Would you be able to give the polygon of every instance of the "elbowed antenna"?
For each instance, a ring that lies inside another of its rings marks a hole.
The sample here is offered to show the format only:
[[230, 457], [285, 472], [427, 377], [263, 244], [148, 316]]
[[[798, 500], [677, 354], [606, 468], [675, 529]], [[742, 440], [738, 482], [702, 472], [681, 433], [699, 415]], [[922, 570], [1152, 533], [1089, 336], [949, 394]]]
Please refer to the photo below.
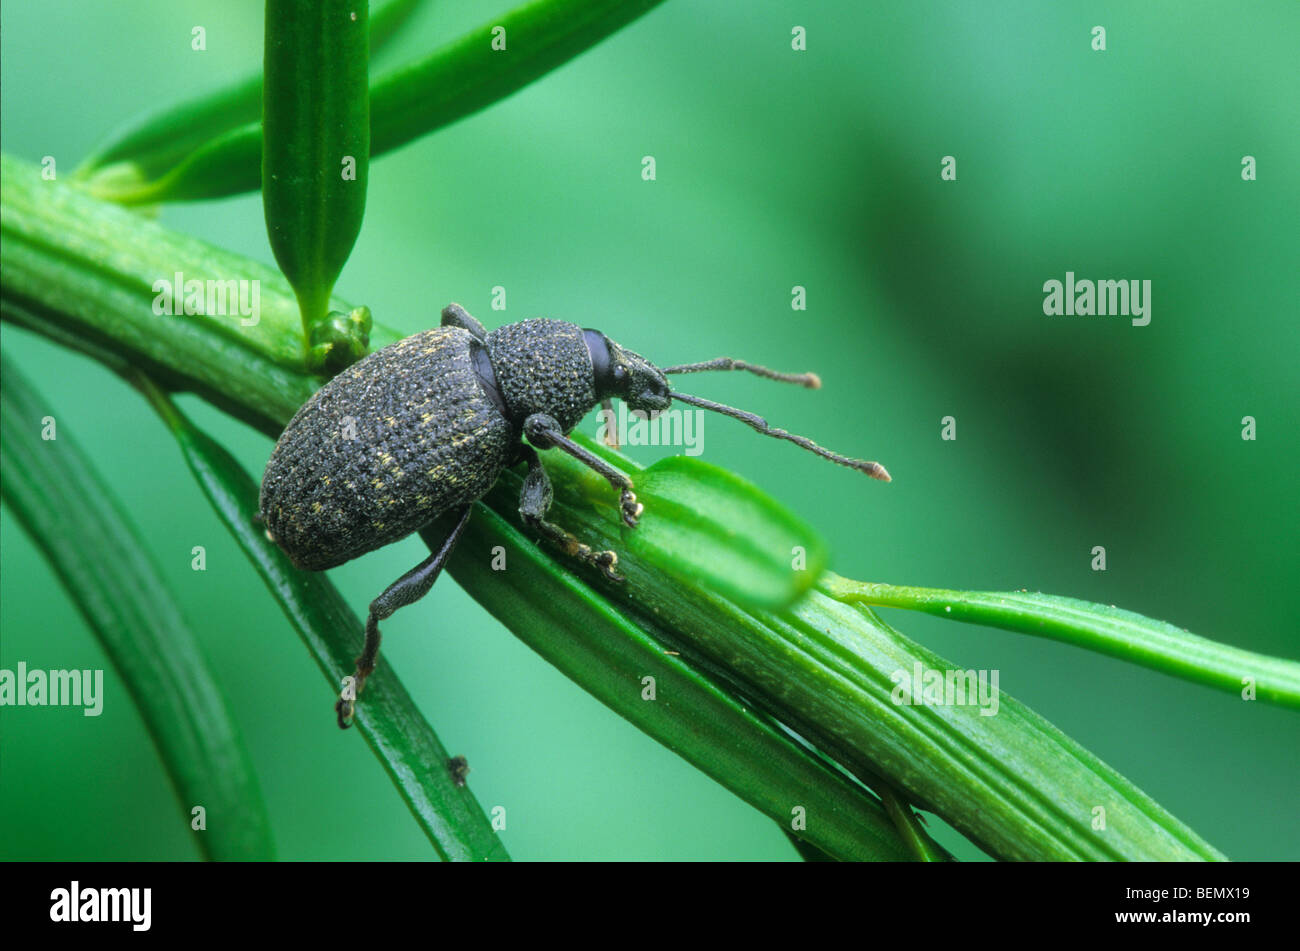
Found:
[[810, 389], [818, 389], [822, 386], [820, 378], [816, 373], [793, 374], [783, 373], [735, 359], [724, 357], [708, 361], [665, 368], [661, 371], [666, 374], [699, 372], [718, 370], [738, 370], [750, 372], [762, 377], [776, 381], [794, 383]]
[[[762, 434], [789, 441], [828, 460], [854, 469], [884, 482], [891, 482], [891, 477], [885, 468], [877, 462], [854, 459], [826, 450], [805, 437], [772, 427], [760, 416], [715, 402], [671, 390], [671, 398], [705, 409], [720, 413], [743, 422]], [[742, 365], [734, 368], [749, 369], [769, 378], [786, 380], [790, 382], [800, 382], [796, 375], [778, 374], [760, 367]], [[665, 373], [674, 371], [665, 369]]]

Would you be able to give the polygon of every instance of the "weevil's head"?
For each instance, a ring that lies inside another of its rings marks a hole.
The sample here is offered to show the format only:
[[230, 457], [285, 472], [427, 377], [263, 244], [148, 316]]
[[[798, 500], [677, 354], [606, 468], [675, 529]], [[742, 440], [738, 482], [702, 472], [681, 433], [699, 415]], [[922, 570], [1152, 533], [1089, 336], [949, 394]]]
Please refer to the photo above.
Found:
[[659, 368], [642, 356], [623, 347], [598, 331], [587, 329], [584, 334], [592, 359], [597, 397], [601, 400], [613, 397], [624, 401], [630, 410], [658, 411], [667, 409], [671, 403], [671, 395], [667, 378]]

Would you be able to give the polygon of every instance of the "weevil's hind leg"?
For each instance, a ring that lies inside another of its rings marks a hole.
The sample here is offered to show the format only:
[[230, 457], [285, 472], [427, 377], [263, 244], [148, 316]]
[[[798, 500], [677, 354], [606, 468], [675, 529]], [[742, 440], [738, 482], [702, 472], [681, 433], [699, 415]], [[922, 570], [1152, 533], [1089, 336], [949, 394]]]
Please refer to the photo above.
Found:
[[519, 512], [526, 525], [561, 548], [567, 555], [597, 567], [612, 581], [624, 580], [615, 570], [618, 555], [611, 551], [595, 551], [570, 533], [548, 521], [545, 517], [552, 503], [553, 493], [549, 478], [536, 451], [527, 446], [522, 446], [522, 454], [527, 463], [528, 469], [520, 496]]
[[355, 699], [364, 686], [366, 679], [375, 667], [381, 639], [378, 623], [388, 618], [397, 610], [418, 600], [428, 593], [445, 565], [468, 522], [472, 506], [466, 505], [455, 527], [437, 551], [390, 586], [371, 603], [365, 629], [365, 641], [362, 653], [357, 659], [355, 677], [350, 685], [346, 683], [336, 706], [340, 728], [347, 728], [351, 723], [355, 710]]
[[480, 342], [485, 342], [488, 333], [483, 325], [460, 305], [453, 302], [446, 306], [441, 313], [441, 326], [445, 327], [450, 326], [458, 327], [468, 332]]
[[580, 461], [608, 480], [613, 488], [620, 490], [620, 498], [622, 519], [629, 528], [635, 528], [643, 509], [632, 490], [634, 485], [629, 477], [568, 438], [556, 420], [547, 414], [537, 413], [525, 419], [524, 432], [530, 444], [540, 449], [559, 448]]

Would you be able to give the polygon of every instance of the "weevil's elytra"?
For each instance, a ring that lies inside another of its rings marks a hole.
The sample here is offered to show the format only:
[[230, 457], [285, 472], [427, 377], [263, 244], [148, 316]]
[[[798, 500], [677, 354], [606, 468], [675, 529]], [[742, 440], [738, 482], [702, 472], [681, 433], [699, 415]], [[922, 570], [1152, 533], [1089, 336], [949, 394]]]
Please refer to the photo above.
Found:
[[456, 327], [442, 327], [412, 336], [376, 352], [341, 373], [309, 399], [283, 433], [268, 464], [262, 485], [261, 508], [268, 529], [298, 567], [311, 570], [327, 569], [411, 534], [453, 507], [474, 501], [488, 490], [519, 444], [502, 412], [480, 386], [471, 359], [472, 336]]
[[369, 607], [364, 651], [336, 706], [341, 727], [350, 724], [356, 697], [374, 666], [380, 641], [378, 623], [431, 589], [467, 523], [473, 502], [488, 492], [504, 469], [521, 461], [528, 465], [518, 509], [525, 524], [567, 554], [600, 570], [610, 580], [619, 581], [616, 553], [595, 550], [545, 518], [552, 500], [551, 484], [536, 450], [559, 448], [591, 467], [619, 491], [622, 520], [633, 529], [644, 511], [627, 476], [567, 437], [591, 409], [618, 397], [634, 410], [663, 411], [675, 399], [738, 419], [763, 434], [790, 441], [825, 458], [888, 482], [883, 466], [835, 454], [800, 436], [770, 427], [762, 417], [670, 389], [666, 375], [718, 370], [744, 370], [778, 381], [818, 388], [815, 374], [784, 374], [728, 358], [661, 369], [597, 331], [559, 320], [535, 319], [506, 325], [491, 333], [454, 302], [442, 311], [442, 325], [387, 346], [340, 373], [307, 401], [287, 426], [270, 457], [261, 486], [260, 517], [270, 535], [300, 569], [326, 570], [422, 529], [447, 512], [458, 512], [455, 528], [430, 557], [390, 586]]

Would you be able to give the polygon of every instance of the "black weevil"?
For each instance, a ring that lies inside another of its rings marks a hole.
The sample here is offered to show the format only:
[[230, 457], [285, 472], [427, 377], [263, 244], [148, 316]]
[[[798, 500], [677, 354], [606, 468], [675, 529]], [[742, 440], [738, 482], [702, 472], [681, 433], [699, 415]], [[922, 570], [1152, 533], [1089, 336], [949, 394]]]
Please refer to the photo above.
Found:
[[665, 411], [673, 399], [739, 419], [763, 434], [790, 441], [821, 456], [887, 482], [890, 477], [882, 466], [829, 452], [805, 438], [770, 426], [759, 416], [669, 389], [666, 374], [742, 369], [770, 379], [816, 388], [821, 385], [815, 374], [784, 374], [728, 358], [661, 369], [597, 331], [559, 320], [529, 319], [491, 331], [454, 302], [443, 309], [441, 327], [413, 335], [375, 352], [334, 377], [302, 406], [281, 436], [269, 460], [261, 485], [260, 514], [270, 536], [300, 569], [327, 570], [425, 527], [446, 512], [458, 513], [455, 528], [432, 555], [389, 587], [369, 607], [363, 650], [336, 706], [341, 727], [351, 724], [356, 697], [377, 660], [380, 621], [429, 592], [466, 525], [474, 502], [488, 492], [504, 469], [523, 461], [528, 466], [518, 509], [525, 524], [575, 558], [599, 568], [607, 578], [618, 581], [615, 552], [594, 550], [546, 519], [553, 490], [536, 450], [560, 448], [596, 471], [621, 493], [621, 519], [634, 529], [643, 509], [627, 476], [567, 437], [593, 407], [619, 397], [632, 411]]

